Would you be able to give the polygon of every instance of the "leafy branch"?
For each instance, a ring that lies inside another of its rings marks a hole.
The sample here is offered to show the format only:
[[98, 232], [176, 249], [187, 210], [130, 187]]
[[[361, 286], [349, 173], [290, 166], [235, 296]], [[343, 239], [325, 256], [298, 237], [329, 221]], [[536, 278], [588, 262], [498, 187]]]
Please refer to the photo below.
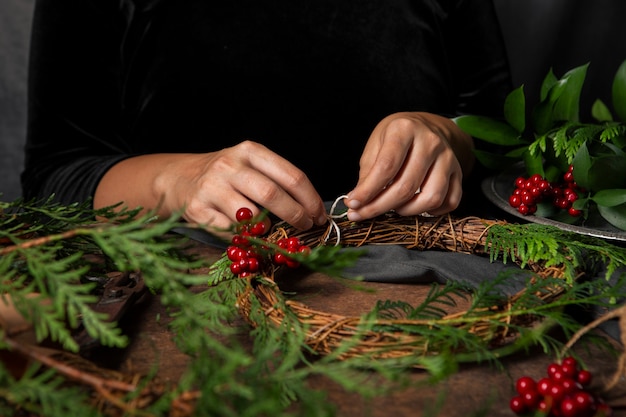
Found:
[[580, 122], [579, 105], [581, 92], [589, 65], [585, 64], [569, 71], [559, 79], [550, 69], [541, 86], [540, 101], [526, 115], [526, 101], [523, 86], [518, 87], [507, 96], [504, 105], [504, 121], [477, 115], [461, 116], [455, 120], [458, 126], [473, 137], [504, 149], [504, 154], [482, 151], [476, 151], [477, 159], [488, 168], [504, 171], [517, 162], [523, 162], [528, 176], [538, 174], [552, 182], [558, 182], [571, 165], [576, 183], [586, 191], [584, 197], [574, 204], [575, 208], [583, 211], [586, 218], [596, 206], [603, 219], [618, 228], [626, 231], [626, 60], [617, 69], [612, 85], [612, 96], [613, 114], [607, 105], [598, 99], [592, 106], [591, 114], [595, 122], [587, 123]]

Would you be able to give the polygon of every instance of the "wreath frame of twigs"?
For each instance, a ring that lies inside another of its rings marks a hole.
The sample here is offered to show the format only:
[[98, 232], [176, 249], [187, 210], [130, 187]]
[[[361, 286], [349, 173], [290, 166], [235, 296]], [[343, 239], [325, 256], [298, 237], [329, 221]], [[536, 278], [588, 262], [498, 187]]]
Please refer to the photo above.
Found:
[[[358, 356], [373, 359], [397, 359], [418, 355], [435, 355], [439, 353], [432, 348], [424, 335], [403, 330], [378, 330], [383, 329], [405, 329], [409, 326], [433, 326], [437, 324], [432, 320], [406, 319], [377, 319], [368, 326], [363, 323], [364, 318], [359, 316], [345, 316], [315, 309], [299, 301], [288, 299], [281, 304], [280, 289], [273, 277], [265, 277], [261, 285], [248, 285], [238, 298], [240, 313], [253, 326], [258, 326], [252, 314], [252, 297], [256, 297], [262, 308], [266, 319], [278, 326], [283, 322], [288, 308], [305, 327], [305, 343], [316, 352], [323, 355], [331, 354], [341, 347], [340, 360]], [[356, 223], [345, 219], [328, 226], [302, 233], [283, 225], [277, 225], [267, 240], [271, 242], [287, 236], [298, 236], [303, 243], [312, 247], [327, 244], [332, 233], [339, 231], [341, 246], [356, 247], [367, 245], [400, 245], [409, 249], [450, 251], [485, 256], [488, 252], [486, 238], [488, 230], [495, 224], [501, 224], [506, 222], [475, 217], [457, 218], [451, 215], [402, 217], [390, 213], [369, 221]], [[500, 325], [494, 325], [494, 321], [487, 316], [482, 320], [463, 320], [466, 311], [456, 312], [442, 317], [437, 323], [451, 323], [455, 326], [464, 328], [481, 339], [491, 347], [500, 347], [510, 343], [517, 338], [510, 329], [516, 326], [530, 327], [537, 324], [537, 318], [526, 315], [511, 315], [506, 313], [527, 288], [523, 288], [502, 303], [491, 308]], [[531, 271], [534, 279], [551, 278], [564, 278], [566, 274], [565, 266], [546, 266], [528, 261], [523, 267]], [[555, 300], [563, 293], [564, 287], [550, 286], [536, 296], [546, 303]], [[351, 343], [346, 350], [344, 343], [348, 339]]]

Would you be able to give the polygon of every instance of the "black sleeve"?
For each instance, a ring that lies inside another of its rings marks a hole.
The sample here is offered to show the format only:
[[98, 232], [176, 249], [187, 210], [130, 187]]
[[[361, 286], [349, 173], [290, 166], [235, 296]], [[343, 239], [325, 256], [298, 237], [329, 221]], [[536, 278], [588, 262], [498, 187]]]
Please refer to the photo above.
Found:
[[115, 163], [128, 156], [129, 151], [121, 140], [124, 134], [120, 129], [121, 106], [119, 97], [121, 64], [120, 43], [125, 31], [125, 15], [120, 2], [88, 0], [37, 0], [34, 12], [30, 54], [28, 123], [25, 164], [22, 180], [24, 198], [44, 198], [54, 194], [59, 201], [66, 203], [82, 201], [93, 195], [100, 177]]

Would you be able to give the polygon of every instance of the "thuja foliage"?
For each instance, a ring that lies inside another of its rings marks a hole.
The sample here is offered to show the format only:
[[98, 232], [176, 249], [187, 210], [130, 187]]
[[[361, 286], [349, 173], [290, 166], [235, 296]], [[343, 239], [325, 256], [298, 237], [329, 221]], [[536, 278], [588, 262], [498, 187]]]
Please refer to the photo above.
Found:
[[[112, 207], [93, 211], [88, 203], [63, 206], [50, 200], [42, 202], [24, 202], [0, 203], [0, 291], [3, 301], [10, 300], [33, 327], [39, 342], [47, 340], [58, 344], [68, 351], [76, 352], [79, 347], [72, 336], [72, 331], [82, 325], [93, 338], [106, 346], [123, 347], [129, 342], [118, 326], [90, 309], [90, 304], [96, 301], [97, 282], [84, 279], [112, 271], [141, 271], [147, 285], [172, 312], [172, 326], [178, 347], [190, 357], [189, 368], [179, 384], [143, 409], [135, 411], [139, 414], [166, 415], [174, 402], [185, 393], [200, 393], [194, 406], [195, 415], [227, 416], [288, 415], [292, 402], [297, 399], [298, 415], [332, 415], [332, 409], [318, 392], [308, 389], [306, 379], [309, 375], [320, 374], [342, 383], [346, 388], [368, 396], [382, 393], [389, 388], [369, 381], [356, 364], [329, 358], [312, 363], [308, 361], [296, 319], [286, 320], [282, 328], [266, 326], [251, 332], [255, 341], [252, 353], [237, 341], [237, 336], [251, 330], [247, 325], [237, 324], [236, 294], [240, 292], [244, 280], [228, 280], [197, 294], [189, 290], [192, 286], [207, 285], [207, 277], [190, 271], [210, 264], [208, 260], [191, 258], [185, 251], [184, 240], [180, 235], [171, 235], [171, 230], [195, 226], [179, 222], [176, 217], [157, 221], [154, 216]], [[73, 386], [54, 370], [35, 365], [19, 378], [14, 377], [4, 363], [0, 365], [0, 414], [9, 415], [20, 409], [40, 416], [91, 415], [89, 393]], [[15, 341], [1, 329], [0, 349], [12, 350]], [[314, 257], [329, 268], [330, 257], [320, 252]], [[390, 375], [389, 382], [398, 378], [381, 368], [381, 375]], [[129, 393], [128, 401], [138, 393]]]
[[615, 273], [618, 268], [626, 265], [626, 250], [605, 240], [586, 235], [575, 234], [550, 226], [535, 224], [526, 224], [522, 226], [514, 224], [497, 224], [490, 228], [486, 241], [492, 262], [500, 258], [503, 262], [512, 261], [519, 261], [523, 268], [529, 261], [540, 262], [546, 267], [564, 265], [566, 270], [565, 279], [571, 285], [579, 270], [591, 272], [601, 268], [605, 269], [604, 275], [607, 280]]
[[[141, 409], [133, 408], [133, 399], [142, 395], [142, 388], [150, 386], [150, 375], [137, 385], [137, 390], [118, 397], [117, 402], [97, 411], [93, 406], [93, 392], [55, 368], [36, 362], [22, 375], [13, 375], [5, 364], [0, 364], [0, 415], [10, 416], [16, 411], [48, 416], [122, 414], [119, 403], [125, 404], [126, 415], [166, 415], [185, 399], [191, 397], [192, 415], [229, 416], [287, 415], [331, 416], [335, 411], [322, 392], [310, 389], [307, 382], [314, 374], [332, 380], [347, 390], [368, 398], [405, 386], [409, 381], [407, 369], [422, 368], [432, 377], [424, 382], [435, 382], [455, 372], [460, 361], [496, 361], [501, 355], [539, 344], [548, 352], [556, 352], [561, 345], [545, 330], [556, 323], [570, 335], [580, 326], [565, 313], [564, 307], [574, 304], [605, 305], [626, 295], [624, 279], [607, 280], [538, 282], [527, 275], [512, 277], [505, 274], [471, 289], [460, 282], [442, 286], [434, 285], [423, 303], [415, 307], [398, 300], [381, 301], [362, 317], [360, 331], [388, 330], [377, 320], [402, 316], [427, 321], [427, 326], [403, 326], [402, 331], [423, 334], [436, 348], [438, 355], [418, 355], [392, 360], [373, 360], [367, 357], [342, 358], [342, 353], [358, 342], [358, 334], [329, 355], [321, 356], [306, 346], [306, 327], [288, 306], [287, 296], [278, 291], [278, 307], [286, 313], [279, 326], [270, 322], [252, 293], [250, 320], [255, 323], [254, 329], [242, 321], [238, 309], [239, 296], [251, 282], [233, 276], [224, 257], [211, 265], [208, 260], [191, 257], [185, 249], [185, 239], [171, 231], [195, 226], [179, 222], [176, 217], [158, 220], [153, 216], [114, 207], [93, 211], [88, 203], [65, 206], [52, 202], [17, 202], [0, 204], [0, 293], [4, 302], [11, 300], [34, 329], [38, 341], [51, 340], [67, 351], [79, 350], [71, 332], [82, 324], [91, 336], [104, 345], [122, 347], [129, 342], [116, 323], [90, 310], [100, 281], [91, 279], [110, 271], [141, 271], [146, 283], [172, 315], [171, 326], [178, 348], [190, 358], [188, 367], [181, 380], [144, 404]], [[500, 327], [503, 314], [530, 315], [543, 325], [527, 328], [521, 324], [511, 329], [519, 335], [513, 343], [496, 350], [467, 330], [474, 320], [490, 321]], [[335, 248], [315, 248], [308, 266], [333, 273], [351, 261]], [[626, 263], [622, 250], [594, 242], [584, 242], [586, 252], [600, 261], [615, 262], [610, 274]], [[553, 245], [546, 240], [546, 248], [510, 252], [508, 243], [492, 244], [495, 249], [521, 261], [555, 255]], [[508, 313], [487, 308], [509, 300], [504, 288], [517, 278], [529, 289], [524, 296], [518, 298]], [[445, 318], [446, 308], [454, 305], [454, 297], [472, 293], [468, 313], [455, 319]], [[561, 285], [565, 291], [556, 301], [546, 301], [537, 295], [548, 285]], [[0, 350], [14, 350], [17, 342], [0, 328]], [[253, 285], [276, 285], [272, 280], [256, 278]], [[190, 271], [210, 266], [209, 276]], [[252, 340], [251, 348], [240, 339]], [[568, 244], [578, 239], [569, 235]]]

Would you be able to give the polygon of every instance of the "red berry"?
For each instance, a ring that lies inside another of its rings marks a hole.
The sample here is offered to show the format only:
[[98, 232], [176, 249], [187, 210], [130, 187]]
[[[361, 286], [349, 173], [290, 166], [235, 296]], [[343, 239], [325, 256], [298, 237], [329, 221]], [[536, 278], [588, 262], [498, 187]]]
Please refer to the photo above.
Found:
[[233, 262], [237, 262], [246, 256], [246, 251], [242, 249], [239, 247], [233, 246], [229, 246], [227, 249], [227, 256], [229, 260]]
[[552, 373], [553, 375], [556, 371], [560, 371], [561, 369], [561, 368], [560, 364], [556, 363], [550, 363], [547, 367], [546, 371], [548, 376], [548, 377], [552, 377]]
[[584, 387], [590, 385], [592, 380], [592, 373], [589, 371], [584, 369], [577, 372], [576, 378], [577, 382], [578, 382]]
[[539, 403], [542, 399], [542, 396], [535, 390], [531, 390], [524, 392], [521, 396], [524, 403], [529, 409], [535, 409]]
[[563, 178], [566, 182], [570, 183], [574, 182], [574, 178], [573, 173], [572, 171], [568, 171], [568, 172], [564, 174]]
[[558, 186], [553, 186], [550, 191], [550, 193], [553, 199], [559, 198], [563, 196], [563, 190]]
[[544, 396], [548, 395], [548, 394], [553, 383], [548, 377], [540, 379], [537, 383], [537, 390], [540, 394]]
[[564, 398], [560, 405], [561, 416], [566, 417], [575, 417], [579, 416], [579, 411], [577, 406], [573, 399], [568, 397], [569, 398]]
[[290, 250], [297, 250], [301, 245], [299, 238], [295, 237], [289, 237], [287, 241], [287, 249]]
[[516, 390], [519, 394], [523, 394], [530, 391], [536, 391], [536, 383], [533, 378], [532, 378], [528, 376], [521, 376], [516, 382]]
[[571, 206], [568, 210], [568, 214], [573, 217], [578, 217], [582, 215], [582, 211], [574, 208], [572, 207]]
[[239, 223], [240, 222], [246, 221], [252, 219], [253, 215], [252, 211], [248, 208], [244, 207], [241, 208], [239, 208], [236, 212], [236, 219]]
[[520, 189], [524, 188], [526, 181], [527, 180], [523, 177], [517, 177], [514, 183], [516, 188]]
[[519, 207], [522, 202], [520, 196], [514, 194], [509, 197], [509, 203], [511, 207], [515, 208]]
[[529, 179], [533, 184], [537, 184], [544, 179], [540, 174], [533, 174]]
[[308, 255], [311, 251], [310, 247], [306, 245], [302, 245], [298, 250], [298, 252], [303, 254]]
[[576, 376], [578, 371], [577, 366], [575, 363], [573, 364], [568, 361], [563, 361], [561, 364], [561, 369], [564, 375], [568, 378], [574, 379]]
[[549, 181], [545, 180], [541, 180], [537, 185], [543, 193], [544, 193], [550, 190], [551, 187]]
[[547, 416], [549, 414], [550, 410], [550, 406], [548, 402], [542, 399], [543, 400], [540, 400], [536, 408], [538, 412], [539, 412], [546, 415]]
[[231, 272], [235, 275], [239, 275], [243, 272], [244, 272], [241, 266], [238, 262], [233, 262], [235, 263], [231, 263], [230, 268]]
[[231, 240], [231, 243], [235, 246], [240, 247], [244, 247], [250, 244], [249, 243], [249, 242], [244, 236], [240, 235], [234, 235]]
[[551, 386], [547, 395], [545, 396], [551, 398], [553, 402], [553, 406], [556, 404], [560, 403], [563, 398], [565, 394], [562, 385], [561, 385], [557, 383]]
[[575, 393], [576, 392], [582, 389], [582, 385], [573, 379], [569, 378], [570, 377], [566, 377], [560, 382], [563, 388], [566, 395]]
[[589, 393], [585, 391], [579, 391], [572, 395], [572, 398], [578, 409], [581, 415], [588, 415], [594, 412], [596, 408], [596, 403], [594, 397]]
[[266, 226], [265, 222], [261, 221], [260, 221], [250, 226], [249, 233], [254, 236], [262, 236], [266, 231]]
[[528, 205], [532, 205], [535, 204], [535, 197], [529, 192], [525, 194], [522, 194], [521, 201], [522, 199], [522, 204]]
[[536, 199], [538, 199], [542, 194], [542, 190], [537, 186], [535, 186], [530, 189], [530, 194]]
[[517, 208], [518, 212], [523, 215], [528, 215], [530, 211], [529, 207], [525, 204], [521, 203]]
[[286, 263], [288, 258], [287, 257], [285, 254], [281, 253], [275, 253], [273, 257], [273, 262], [277, 265], [282, 265]]
[[518, 414], [522, 414], [526, 412], [527, 408], [521, 396], [515, 396], [517, 397], [513, 397], [510, 401], [510, 408], [514, 413]]
[[298, 261], [288, 258], [287, 257], [286, 263], [287, 267], [292, 268], [296, 268], [300, 266], [300, 264]]
[[569, 202], [567, 198], [559, 197], [554, 200], [554, 205], [558, 208], [562, 209], [567, 210], [570, 208], [572, 203], [570, 201]]
[[574, 191], [572, 191], [566, 195], [566, 198], [568, 201], [573, 203], [575, 201], [579, 198], [577, 193]]
[[563, 358], [562, 362], [560, 363], [563, 365], [567, 365], [572, 366], [575, 368], [579, 367], [578, 366], [578, 362], [574, 357], [570, 356]]
[[248, 258], [247, 261], [247, 271], [252, 272], [258, 272], [260, 265], [259, 260], [255, 258]]
[[563, 380], [566, 379], [566, 375], [563, 373], [562, 369], [556, 369], [558, 370], [554, 370], [550, 375], [550, 377], [554, 382], [561, 383], [562, 383]]

